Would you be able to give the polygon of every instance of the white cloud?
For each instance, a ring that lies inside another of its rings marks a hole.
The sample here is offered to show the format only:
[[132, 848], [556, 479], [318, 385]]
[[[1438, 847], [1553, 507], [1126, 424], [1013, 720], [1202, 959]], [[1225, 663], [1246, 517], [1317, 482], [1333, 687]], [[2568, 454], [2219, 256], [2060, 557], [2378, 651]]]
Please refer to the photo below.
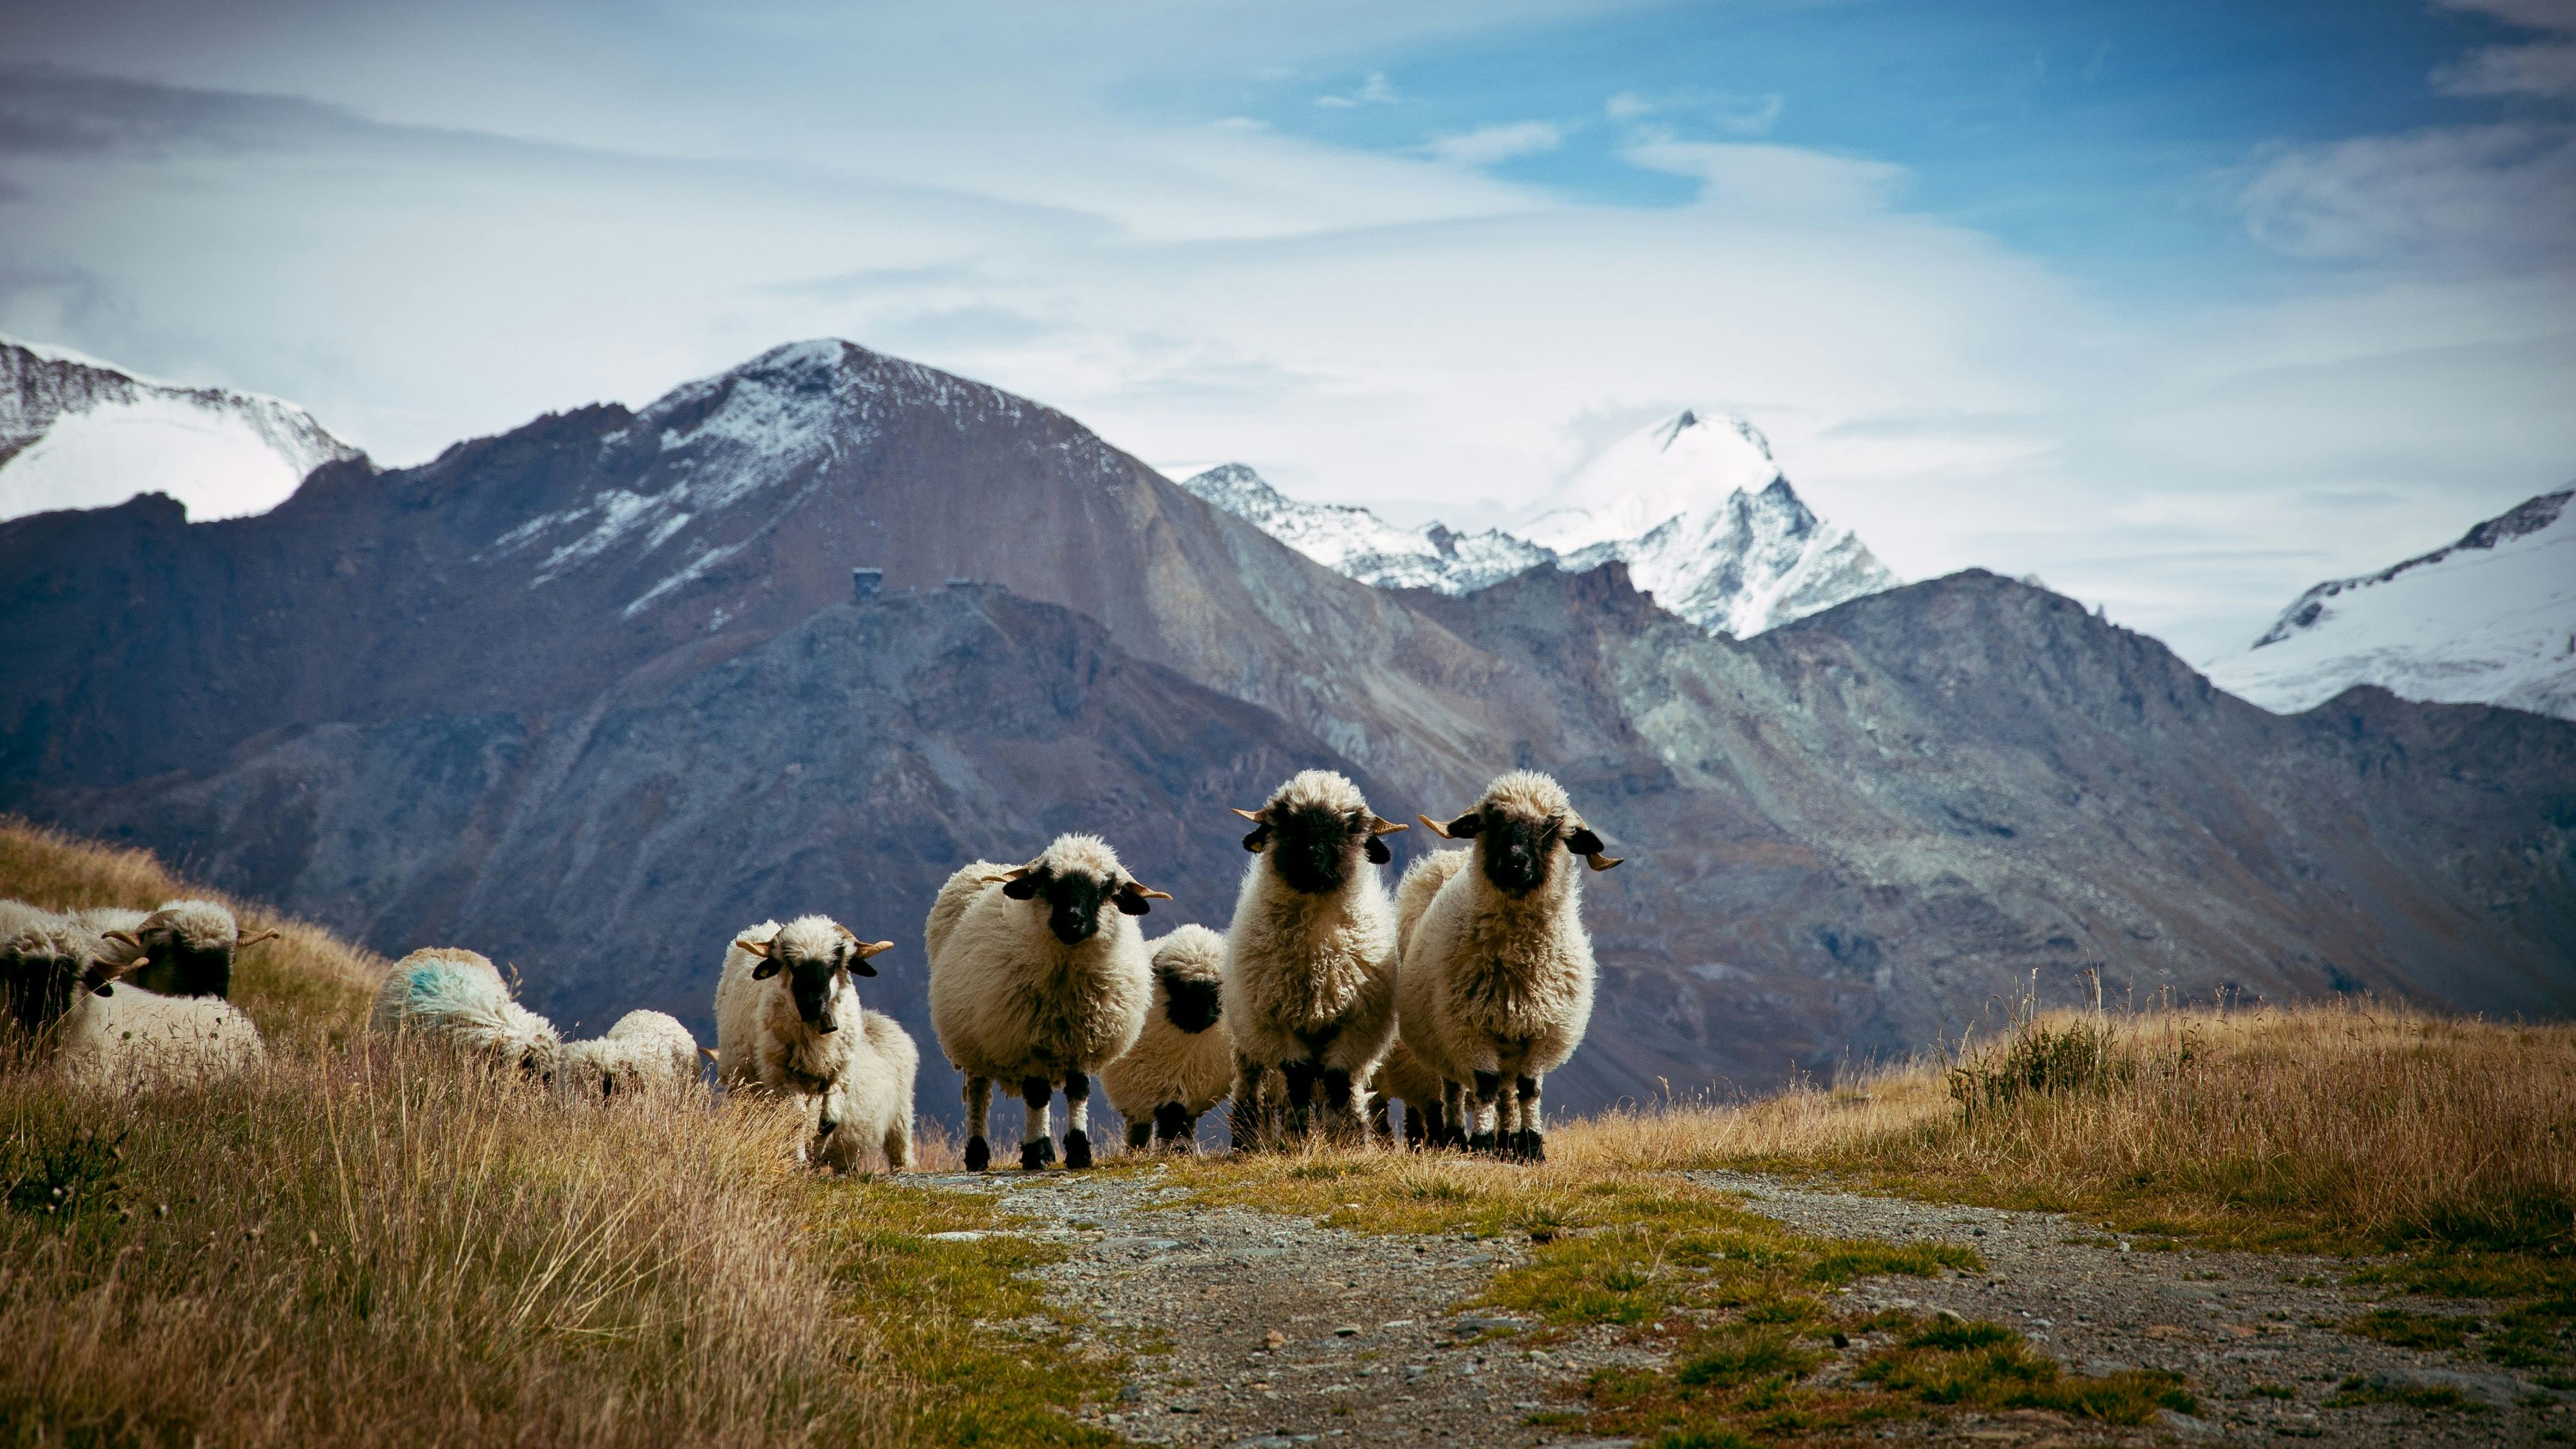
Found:
[[2247, 185], [2239, 205], [2254, 237], [2294, 257], [2371, 262], [2413, 261], [2446, 266], [2523, 266], [2576, 253], [2576, 130], [2558, 126], [2506, 124], [2429, 129], [2401, 135], [2366, 137], [2278, 154]]
[[2438, 68], [2432, 75], [2437, 89], [2458, 96], [2576, 96], [2576, 43], [2537, 43], [2482, 48], [2461, 61]]
[[1679, 119], [1709, 125], [1724, 134], [1735, 136], [1768, 135], [1784, 110], [1784, 97], [1776, 93], [1753, 96], [1731, 95], [1723, 92], [1695, 91], [1651, 94], [1628, 91], [1613, 95], [1604, 105], [1604, 114], [1613, 122], [1632, 123], [1656, 118]]
[[1348, 109], [1371, 105], [1393, 104], [1401, 99], [1384, 73], [1371, 73], [1359, 89], [1347, 94], [1329, 94], [1317, 97], [1314, 102], [1316, 106], [1331, 109]]
[[1558, 125], [1540, 120], [1484, 126], [1468, 132], [1434, 138], [1423, 147], [1426, 154], [1443, 161], [1462, 166], [1486, 166], [1522, 156], [1552, 151], [1561, 145], [1564, 133]]

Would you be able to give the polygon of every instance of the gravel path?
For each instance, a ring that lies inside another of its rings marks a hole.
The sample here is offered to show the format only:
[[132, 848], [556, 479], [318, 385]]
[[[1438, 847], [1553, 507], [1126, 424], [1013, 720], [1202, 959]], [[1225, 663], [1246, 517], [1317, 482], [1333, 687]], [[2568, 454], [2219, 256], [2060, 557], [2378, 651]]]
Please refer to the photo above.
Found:
[[[1085, 1416], [1137, 1442], [1275, 1449], [1304, 1445], [1614, 1446], [1523, 1422], [1534, 1412], [1580, 1410], [1580, 1384], [1597, 1367], [1658, 1361], [1605, 1328], [1535, 1350], [1515, 1347], [1510, 1316], [1454, 1308], [1527, 1250], [1509, 1242], [1356, 1235], [1278, 1213], [1188, 1207], [1154, 1175], [1001, 1174], [924, 1176], [920, 1183], [996, 1193], [1072, 1250], [1067, 1262], [1046, 1270], [1049, 1299], [1089, 1316], [1085, 1342], [1103, 1353], [1129, 1352], [1138, 1368], [1118, 1402]], [[2533, 1444], [2576, 1440], [2576, 1407], [2493, 1365], [2379, 1345], [2332, 1328], [2380, 1300], [2344, 1283], [2344, 1265], [2311, 1257], [2133, 1251], [2063, 1216], [1954, 1207], [1794, 1188], [1768, 1177], [1697, 1172], [1692, 1179], [1745, 1197], [1748, 1207], [1805, 1232], [1896, 1241], [1953, 1240], [1976, 1248], [1987, 1274], [1865, 1280], [1846, 1291], [1854, 1312], [1890, 1306], [2009, 1322], [2073, 1369], [2164, 1368], [2184, 1374], [2203, 1411], [2143, 1430], [2107, 1431], [2041, 1414], [1969, 1415], [1886, 1431], [1909, 1442], [2024, 1444], [2313, 1442], [2358, 1445]], [[2351, 1378], [2397, 1390], [2450, 1388], [2475, 1407], [2435, 1411], [2388, 1403], [2328, 1406]], [[2407, 1300], [2410, 1311], [2477, 1313], [2488, 1306]]]

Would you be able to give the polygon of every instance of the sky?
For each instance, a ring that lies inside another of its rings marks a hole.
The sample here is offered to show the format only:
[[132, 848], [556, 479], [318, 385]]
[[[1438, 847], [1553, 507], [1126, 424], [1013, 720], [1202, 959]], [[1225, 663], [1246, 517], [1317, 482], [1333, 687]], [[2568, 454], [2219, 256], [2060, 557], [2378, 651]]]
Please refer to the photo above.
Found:
[[150, 374], [285, 396], [389, 465], [601, 398], [636, 404], [796, 337], [839, 336], [1036, 397], [1167, 470], [1241, 459], [1293, 495], [1470, 527], [1513, 522], [1611, 440], [1683, 405], [1752, 419], [1803, 496], [1911, 579], [1974, 565], [2041, 579], [2202, 661], [2244, 646], [2308, 583], [2394, 562], [2576, 475], [2576, 0], [2200, 0], [2073, 6], [2028, 0], [1576, 4], [1553, 1], [880, 5], [539, 0], [441, 5], [0, 0], [0, 333], [77, 349]]

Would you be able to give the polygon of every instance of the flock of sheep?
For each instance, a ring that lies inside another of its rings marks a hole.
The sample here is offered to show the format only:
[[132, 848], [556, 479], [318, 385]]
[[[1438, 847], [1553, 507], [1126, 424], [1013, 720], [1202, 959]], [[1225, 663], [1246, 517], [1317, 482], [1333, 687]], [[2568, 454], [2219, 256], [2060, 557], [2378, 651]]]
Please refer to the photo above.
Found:
[[[1579, 1045], [1591, 1012], [1594, 970], [1575, 861], [1603, 871], [1617, 864], [1550, 776], [1519, 770], [1493, 780], [1472, 809], [1426, 828], [1469, 847], [1419, 858], [1390, 897], [1377, 868], [1392, 858], [1382, 837], [1409, 827], [1380, 818], [1346, 777], [1309, 769], [1244, 815], [1251, 862], [1227, 933], [1186, 925], [1149, 944], [1137, 923], [1158, 899], [1097, 836], [1066, 834], [1021, 866], [974, 861], [941, 887], [926, 923], [931, 1019], [944, 1054], [965, 1078], [968, 1169], [986, 1169], [992, 1085], [1016, 1089], [1027, 1110], [1020, 1166], [1039, 1170], [1057, 1161], [1050, 1106], [1059, 1088], [1067, 1101], [1064, 1165], [1090, 1166], [1090, 1078], [1100, 1076], [1136, 1150], [1194, 1144], [1198, 1118], [1230, 1098], [1236, 1148], [1318, 1133], [1341, 1142], [1388, 1134], [1387, 1099], [1405, 1102], [1407, 1141], [1543, 1160], [1542, 1080]], [[917, 1046], [890, 1017], [860, 1007], [854, 982], [892, 942], [865, 942], [826, 916], [749, 927], [729, 944], [716, 994], [718, 1080], [727, 1088], [782, 1095], [804, 1111], [799, 1160], [849, 1171], [877, 1152], [894, 1171], [911, 1168]], [[76, 1070], [109, 1070], [140, 1052], [233, 1067], [262, 1057], [257, 1031], [226, 1000], [234, 951], [250, 942], [220, 905], [178, 900], [157, 910], [56, 913], [0, 901], [0, 964], [17, 1028]], [[681, 1089], [700, 1081], [699, 1048], [679, 1021], [656, 1011], [631, 1011], [599, 1039], [571, 1042], [517, 1000], [493, 963], [472, 951], [436, 947], [397, 961], [377, 992], [371, 1030], [427, 1036], [576, 1098]]]

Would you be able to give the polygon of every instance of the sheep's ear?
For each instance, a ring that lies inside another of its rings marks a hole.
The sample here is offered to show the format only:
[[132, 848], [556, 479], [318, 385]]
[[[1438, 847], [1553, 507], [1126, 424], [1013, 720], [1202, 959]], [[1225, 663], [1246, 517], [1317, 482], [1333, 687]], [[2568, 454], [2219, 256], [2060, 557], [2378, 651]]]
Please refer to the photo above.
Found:
[[1263, 822], [1242, 838], [1242, 844], [1248, 852], [1258, 853], [1268, 844], [1273, 829], [1267, 822]]
[[1426, 815], [1417, 815], [1418, 819], [1436, 834], [1445, 839], [1463, 839], [1472, 838], [1482, 832], [1483, 824], [1480, 813], [1472, 810], [1444, 824], [1433, 820]]
[[1145, 887], [1139, 882], [1130, 880], [1120, 889], [1115, 898], [1118, 909], [1125, 914], [1139, 916], [1150, 913], [1150, 900], [1169, 900], [1174, 898], [1167, 893]]
[[776, 976], [782, 971], [782, 963], [773, 958], [761, 960], [761, 964], [754, 967], [750, 974], [752, 980], [766, 980]]
[[1567, 835], [1566, 842], [1568, 849], [1575, 854], [1589, 856], [1600, 854], [1606, 849], [1599, 836], [1587, 827], [1578, 827]]
[[1373, 864], [1383, 865], [1391, 862], [1391, 852], [1382, 839], [1374, 835], [1367, 840], [1365, 847], [1366, 858]]
[[1004, 883], [1002, 888], [1005, 895], [1012, 899], [1026, 901], [1034, 898], [1038, 891], [1040, 883], [1036, 877], [1028, 875], [1021, 875], [1009, 879]]
[[868, 958], [892, 949], [893, 944], [890, 940], [871, 943], [856, 943], [853, 937], [855, 947], [849, 968], [857, 975], [872, 977], [878, 975], [877, 969], [868, 962]]

